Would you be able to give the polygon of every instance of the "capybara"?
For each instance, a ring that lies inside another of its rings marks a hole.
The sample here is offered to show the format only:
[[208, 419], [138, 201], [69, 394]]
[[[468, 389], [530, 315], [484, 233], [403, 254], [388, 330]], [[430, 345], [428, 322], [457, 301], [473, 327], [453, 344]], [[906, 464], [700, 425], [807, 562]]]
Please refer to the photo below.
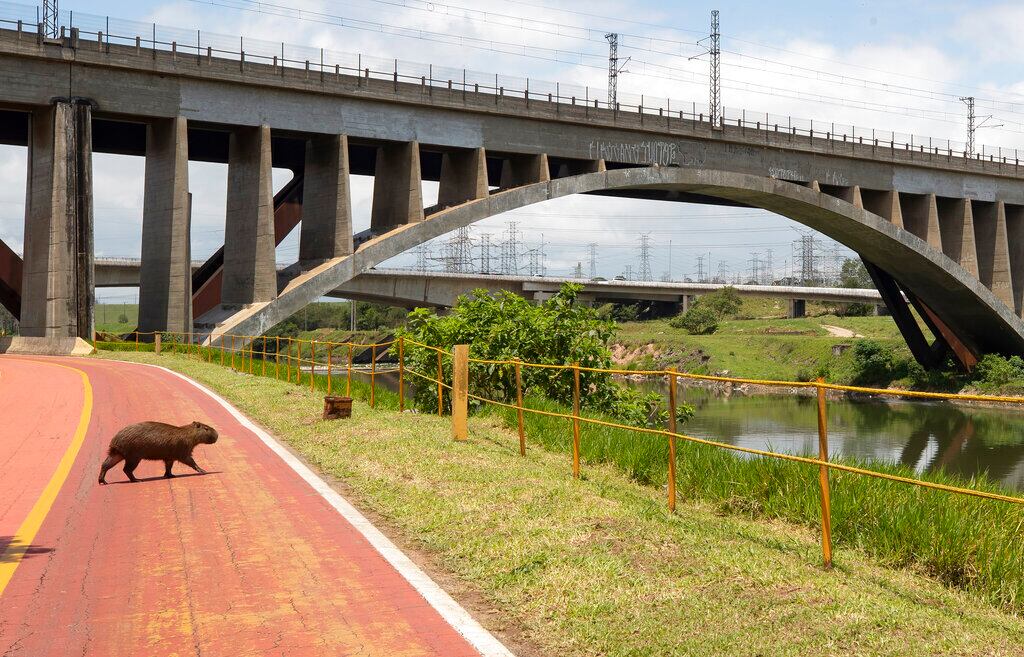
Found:
[[213, 444], [218, 440], [218, 432], [213, 428], [197, 421], [180, 427], [158, 422], [147, 421], [130, 425], [122, 429], [112, 438], [108, 452], [108, 456], [102, 464], [99, 479], [99, 484], [106, 484], [105, 477], [108, 470], [121, 461], [125, 461], [124, 471], [130, 481], [137, 482], [133, 472], [141, 460], [159, 460], [164, 461], [166, 468], [164, 477], [168, 478], [173, 477], [172, 468], [174, 462], [178, 461], [201, 473], [207, 472], [196, 464], [192, 456], [193, 449], [200, 443]]

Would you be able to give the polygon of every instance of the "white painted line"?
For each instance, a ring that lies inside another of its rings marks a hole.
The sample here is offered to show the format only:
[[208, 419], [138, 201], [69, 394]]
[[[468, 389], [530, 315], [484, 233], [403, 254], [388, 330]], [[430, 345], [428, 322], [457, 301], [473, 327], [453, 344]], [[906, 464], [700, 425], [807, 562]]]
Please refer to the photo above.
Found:
[[405, 578], [442, 617], [484, 657], [514, 657], [513, 653], [483, 627], [462, 607], [352, 505], [315, 473], [280, 444], [276, 439], [256, 425], [228, 402], [206, 387], [186, 376], [161, 366], [142, 363], [128, 363], [134, 365], [144, 365], [165, 371], [184, 380], [202, 391], [217, 402], [234, 416], [236, 420], [258, 437], [337, 511], [348, 522], [355, 527], [395, 570]]

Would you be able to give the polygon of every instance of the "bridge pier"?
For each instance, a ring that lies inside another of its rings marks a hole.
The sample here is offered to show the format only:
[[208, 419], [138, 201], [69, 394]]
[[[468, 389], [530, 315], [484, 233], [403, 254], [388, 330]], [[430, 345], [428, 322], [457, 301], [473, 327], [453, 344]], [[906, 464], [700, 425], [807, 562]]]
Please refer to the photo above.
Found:
[[346, 135], [325, 135], [312, 138], [306, 141], [305, 166], [299, 256], [300, 264], [308, 265], [351, 254], [353, 250], [353, 239], [349, 174], [348, 142]]
[[144, 199], [139, 291], [139, 328], [140, 332], [165, 331], [188, 333], [192, 332], [192, 280], [190, 238], [191, 200], [189, 192], [187, 120], [181, 116], [173, 119], [155, 121], [147, 125]]
[[1005, 210], [1008, 242], [1010, 246], [1009, 250], [1010, 266], [1013, 286], [1014, 308], [1018, 316], [1024, 317], [1024, 206], [1006, 205]]
[[944, 198], [937, 200], [937, 209], [943, 249], [946, 255], [974, 276], [978, 277], [978, 268], [976, 242], [972, 203], [970, 199], [950, 199]]
[[271, 133], [268, 125], [252, 128], [248, 127], [238, 128], [231, 133], [229, 145], [228, 181], [222, 292], [222, 305], [242, 305], [273, 300], [277, 295], [273, 195], [271, 172]]
[[900, 194], [901, 211], [905, 229], [926, 242], [938, 251], [942, 252], [942, 239], [939, 224], [936, 194]]
[[398, 226], [424, 221], [424, 211], [422, 197], [422, 183], [419, 148], [418, 142], [394, 143], [378, 147], [376, 157], [374, 187], [371, 214], [371, 233], [382, 234]]
[[806, 300], [802, 299], [789, 299], [789, 308], [788, 317], [791, 319], [798, 318], [802, 318], [806, 316]]
[[535, 183], [551, 181], [547, 155], [543, 153], [538, 155], [523, 155], [510, 157], [505, 160], [502, 167], [500, 189], [508, 189]]
[[883, 217], [895, 226], [902, 229], [904, 225], [899, 192], [892, 190], [886, 191], [861, 189], [862, 207], [868, 211]]
[[35, 109], [31, 115], [28, 142], [28, 181], [26, 199], [20, 328], [23, 336], [56, 338], [79, 337], [92, 340], [94, 331], [92, 152], [91, 106], [87, 100], [59, 100], [47, 107]]
[[981, 282], [992, 291], [994, 295], [1010, 308], [1015, 310], [1012, 278], [1010, 268], [1010, 260], [1005, 205], [1002, 201], [990, 202], [971, 201], [975, 206], [975, 227], [978, 250], [978, 276]]
[[489, 193], [485, 148], [481, 147], [469, 150], [449, 151], [443, 152], [437, 205], [441, 208], [456, 206], [468, 201], [486, 198]]

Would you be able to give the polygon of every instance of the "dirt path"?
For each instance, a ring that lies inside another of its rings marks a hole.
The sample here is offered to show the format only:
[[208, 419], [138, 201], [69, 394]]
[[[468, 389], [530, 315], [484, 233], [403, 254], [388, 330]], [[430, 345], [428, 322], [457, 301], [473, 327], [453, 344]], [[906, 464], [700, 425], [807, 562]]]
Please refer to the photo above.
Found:
[[849, 338], [862, 338], [864, 336], [849, 329], [832, 325], [828, 325], [822, 324], [821, 327], [828, 331], [829, 335], [836, 337]]

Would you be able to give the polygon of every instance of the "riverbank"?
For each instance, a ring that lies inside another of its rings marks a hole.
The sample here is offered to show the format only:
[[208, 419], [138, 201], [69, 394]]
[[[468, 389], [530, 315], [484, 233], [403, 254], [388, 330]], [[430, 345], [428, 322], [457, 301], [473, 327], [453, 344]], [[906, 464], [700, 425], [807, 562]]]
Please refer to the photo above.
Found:
[[[346, 495], [385, 522], [385, 528], [487, 625], [523, 655], [574, 655], [867, 654], [918, 655], [975, 654], [1024, 655], [1024, 625], [1019, 618], [970, 595], [947, 588], [913, 570], [884, 567], [854, 544], [842, 544], [834, 572], [821, 571], [818, 533], [804, 524], [785, 522], [767, 513], [738, 512], [698, 498], [691, 475], [685, 473], [677, 515], [668, 515], [658, 482], [643, 486], [589, 451], [602, 442], [592, 427], [584, 427], [585, 460], [582, 480], [571, 479], [568, 458], [560, 443], [540, 450], [541, 440], [563, 440], [569, 430], [564, 421], [544, 434], [531, 424], [527, 458], [518, 456], [516, 436], [494, 417], [471, 417], [468, 443], [452, 443], [448, 418], [389, 411], [395, 396], [377, 391], [378, 411], [357, 402], [353, 421], [328, 423], [319, 419], [322, 393], [286, 383], [242, 374], [186, 356], [122, 353], [100, 355], [156, 363], [182, 372], [215, 389], [327, 474], [337, 476]], [[777, 477], [764, 481], [766, 489], [781, 483], [802, 504], [792, 481]], [[815, 474], [802, 472], [799, 485], [814, 485]], [[354, 397], [364, 396], [364, 386], [357, 384]], [[733, 480], [733, 473], [725, 471], [722, 482]]]

